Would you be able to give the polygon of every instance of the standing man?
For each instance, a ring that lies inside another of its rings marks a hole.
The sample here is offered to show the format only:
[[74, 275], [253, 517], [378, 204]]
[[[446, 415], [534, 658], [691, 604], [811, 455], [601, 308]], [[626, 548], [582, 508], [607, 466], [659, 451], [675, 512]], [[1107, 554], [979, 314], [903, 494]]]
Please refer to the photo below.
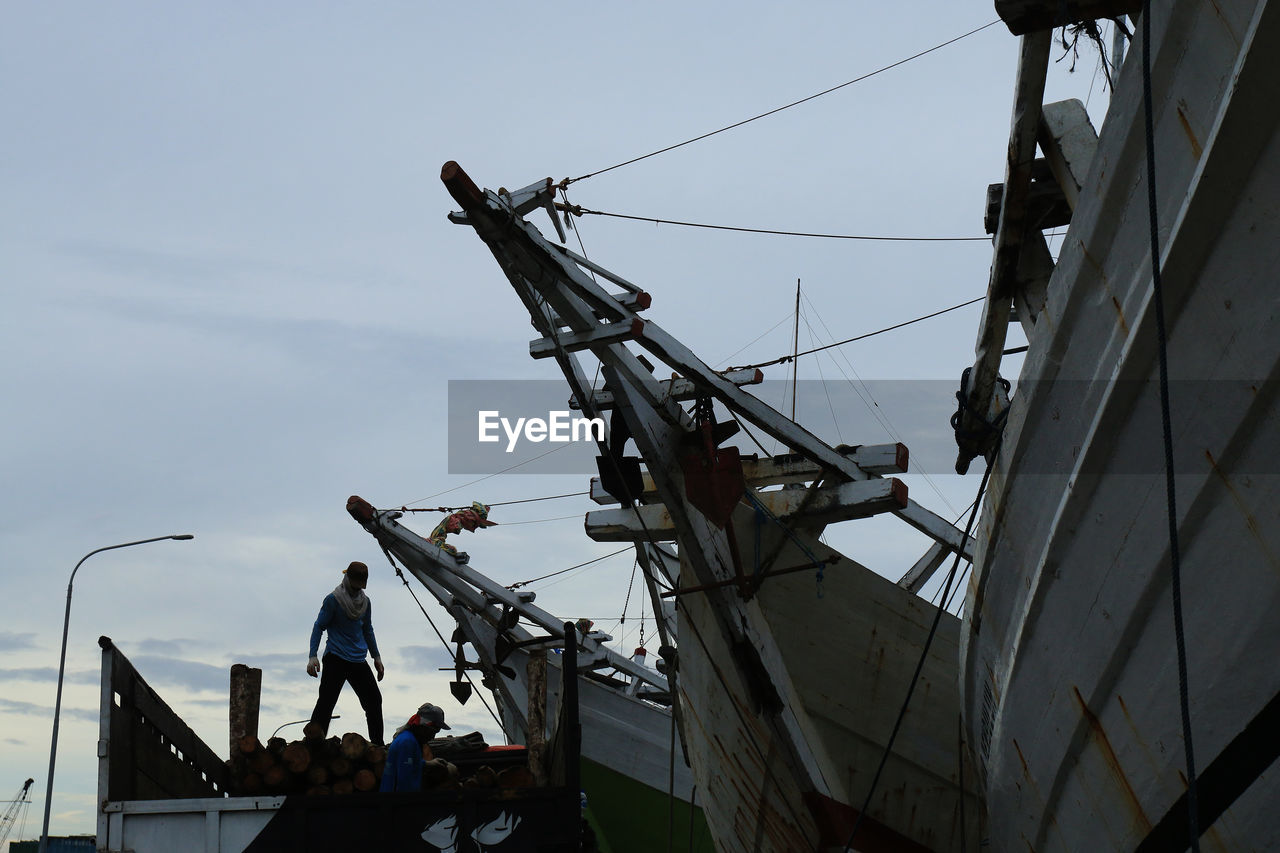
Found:
[[384, 792], [421, 791], [423, 777], [423, 747], [429, 743], [441, 729], [451, 728], [445, 723], [443, 710], [434, 704], [424, 703], [397, 732], [388, 750], [380, 790]]
[[310, 720], [327, 735], [329, 720], [344, 683], [351, 684], [366, 714], [370, 741], [381, 746], [383, 739], [382, 696], [365, 659], [371, 653], [379, 682], [383, 679], [385, 671], [378, 649], [371, 621], [371, 602], [365, 593], [369, 572], [366, 564], [356, 561], [350, 563], [341, 582], [324, 600], [311, 633], [307, 673], [313, 677], [321, 675], [322, 667], [317, 655], [321, 634], [328, 631], [318, 698]]

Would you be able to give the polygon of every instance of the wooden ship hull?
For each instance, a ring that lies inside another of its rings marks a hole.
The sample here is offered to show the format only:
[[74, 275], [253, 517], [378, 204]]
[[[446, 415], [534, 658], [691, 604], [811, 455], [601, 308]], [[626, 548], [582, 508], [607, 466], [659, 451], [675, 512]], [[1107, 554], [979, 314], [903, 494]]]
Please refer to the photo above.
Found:
[[[961, 640], [967, 739], [977, 747], [992, 850], [1181, 850], [1189, 847], [1188, 794], [1171, 589], [1171, 553], [1162, 446], [1141, 76], [1139, 37], [1124, 65], [1096, 144], [1089, 129], [1074, 155], [1060, 139], [1045, 147], [1045, 130], [1062, 110], [1028, 97], [1020, 121], [1038, 124], [1047, 159], [1068, 167], [1057, 175], [1074, 210], [1059, 258], [1036, 280], [1024, 272], [1044, 241], [1036, 228], [1006, 240], [1024, 273], [991, 284], [982, 341], [998, 338], [1000, 316], [1016, 301], [1030, 343], [991, 472]], [[1152, 5], [1151, 41], [1156, 189], [1166, 325], [1189, 709], [1197, 772], [1200, 850], [1280, 850], [1278, 743], [1274, 733], [1280, 725], [1280, 618], [1280, 420], [1275, 373], [1280, 353], [1280, 207], [1280, 7], [1266, 0], [1204, 4], [1178, 1]], [[1042, 73], [1048, 34], [1024, 34], [1023, 81]], [[1007, 180], [1004, 198], [1018, 195]]]

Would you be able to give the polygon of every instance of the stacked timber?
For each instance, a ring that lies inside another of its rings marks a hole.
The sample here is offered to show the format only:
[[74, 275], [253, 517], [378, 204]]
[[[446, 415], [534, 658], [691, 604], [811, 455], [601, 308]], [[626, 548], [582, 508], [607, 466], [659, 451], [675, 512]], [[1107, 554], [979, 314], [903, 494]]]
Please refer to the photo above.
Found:
[[375, 791], [379, 786], [386, 757], [386, 747], [371, 744], [361, 735], [351, 732], [325, 739], [319, 732], [310, 732], [311, 736], [290, 743], [279, 737], [270, 738], [265, 746], [254, 735], [243, 735], [237, 741], [232, 759], [229, 763], [233, 793], [241, 796], [295, 794], [321, 795]]
[[[372, 744], [356, 732], [325, 738], [323, 732], [309, 724], [304, 730], [304, 740], [289, 742], [274, 736], [264, 746], [255, 735], [241, 735], [236, 741], [230, 762], [231, 790], [235, 796], [305, 794], [310, 796], [378, 791], [386, 758], [386, 747]], [[524, 749], [492, 755], [479, 732], [468, 735], [436, 739], [423, 746], [423, 791], [441, 791], [462, 788], [523, 788], [536, 786], [534, 777], [528, 768]]]

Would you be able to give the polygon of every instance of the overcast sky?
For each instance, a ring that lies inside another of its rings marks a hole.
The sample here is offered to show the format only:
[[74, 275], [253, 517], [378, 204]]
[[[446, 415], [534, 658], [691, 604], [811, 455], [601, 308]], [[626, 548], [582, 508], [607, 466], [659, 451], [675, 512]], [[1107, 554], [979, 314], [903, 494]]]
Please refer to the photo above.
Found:
[[[446, 405], [449, 379], [558, 379], [553, 363], [528, 358], [529, 319], [486, 249], [470, 231], [445, 221], [452, 204], [437, 175], [450, 158], [490, 189], [583, 175], [761, 113], [878, 69], [994, 20], [990, 4], [713, 4], [311, 3], [7, 4], [0, 34], [0, 235], [3, 504], [0, 526], [6, 617], [0, 624], [0, 799], [36, 777], [24, 838], [39, 834], [66, 583], [75, 561], [97, 547], [177, 532], [196, 536], [93, 556], [75, 581], [52, 831], [95, 831], [98, 635], [109, 635], [167, 701], [220, 754], [227, 752], [227, 668], [237, 661], [264, 668], [262, 732], [309, 715], [317, 683], [305, 676], [307, 636], [321, 601], [352, 558], [370, 564], [375, 626], [388, 668], [383, 690], [389, 727], [428, 699], [443, 705], [454, 728], [502, 739], [476, 699], [461, 708], [449, 697], [440, 644], [372, 541], [343, 511], [351, 493], [380, 506], [493, 503], [586, 490], [586, 477], [506, 474], [464, 488], [476, 475], [448, 475]], [[755, 228], [886, 236], [981, 236], [986, 184], [1002, 180], [1018, 43], [998, 25], [913, 62], [760, 121], [571, 185], [570, 200], [593, 210]], [[801, 349], [860, 334], [983, 295], [990, 258], [989, 243], [881, 243], [749, 235], [590, 217], [579, 222], [586, 254], [653, 294], [650, 317], [717, 367], [771, 359], [790, 350], [795, 281], [804, 289]], [[871, 397], [889, 426], [841, 436], [830, 418], [809, 425], [832, 442], [877, 443], [920, 430], [945, 432], [950, 393], [973, 354], [978, 305], [801, 362], [801, 376], [852, 391], [851, 379], [924, 380], [942, 396], [939, 422], [925, 425]], [[508, 584], [617, 550], [583, 537], [584, 498], [494, 508], [499, 527], [460, 540], [477, 568]], [[638, 640], [638, 593], [619, 628], [632, 561], [625, 555], [537, 586], [540, 605], [567, 618], [591, 617], [629, 648]], [[896, 579], [926, 545], [894, 520], [850, 523], [835, 545]], [[1097, 124], [1106, 105], [1093, 53], [1082, 50], [1076, 73], [1052, 64], [1047, 99], [1088, 98]], [[907, 478], [917, 501], [953, 517], [971, 500], [978, 478]], [[334, 731], [365, 731], [361, 710], [348, 689]], [[413, 519], [426, 533], [436, 516]]]

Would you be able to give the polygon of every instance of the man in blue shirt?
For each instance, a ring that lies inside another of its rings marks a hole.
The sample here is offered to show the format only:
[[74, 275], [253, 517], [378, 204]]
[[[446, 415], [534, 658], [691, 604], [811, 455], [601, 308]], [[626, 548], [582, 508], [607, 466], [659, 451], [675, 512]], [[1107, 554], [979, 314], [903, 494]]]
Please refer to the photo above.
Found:
[[420, 791], [422, 786], [423, 768], [423, 747], [442, 729], [451, 729], [445, 722], [443, 709], [427, 702], [399, 729], [388, 750], [380, 790], [386, 792]]
[[350, 563], [341, 582], [324, 600], [311, 634], [307, 672], [313, 677], [321, 676], [321, 662], [317, 655], [321, 634], [328, 633], [318, 699], [310, 720], [326, 735], [331, 715], [344, 684], [351, 684], [366, 714], [370, 741], [375, 744], [383, 744], [382, 696], [365, 659], [367, 655], [372, 655], [378, 682], [384, 678], [385, 671], [378, 649], [371, 621], [371, 602], [364, 592], [369, 574], [367, 565], [357, 561]]

